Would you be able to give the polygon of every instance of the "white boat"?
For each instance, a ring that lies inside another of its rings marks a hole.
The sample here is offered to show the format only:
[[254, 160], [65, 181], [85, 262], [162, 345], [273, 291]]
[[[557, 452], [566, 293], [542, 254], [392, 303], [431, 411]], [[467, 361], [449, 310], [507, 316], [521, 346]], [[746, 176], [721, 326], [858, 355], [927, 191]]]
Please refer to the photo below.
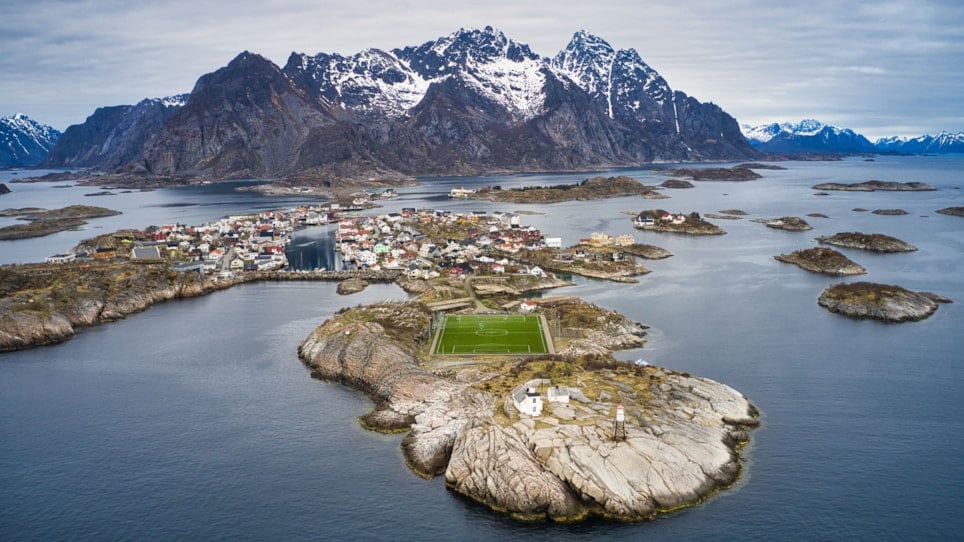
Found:
[[474, 194], [476, 190], [461, 187], [451, 189], [449, 196], [451, 198], [458, 198], [462, 199], [467, 198], [470, 194]]

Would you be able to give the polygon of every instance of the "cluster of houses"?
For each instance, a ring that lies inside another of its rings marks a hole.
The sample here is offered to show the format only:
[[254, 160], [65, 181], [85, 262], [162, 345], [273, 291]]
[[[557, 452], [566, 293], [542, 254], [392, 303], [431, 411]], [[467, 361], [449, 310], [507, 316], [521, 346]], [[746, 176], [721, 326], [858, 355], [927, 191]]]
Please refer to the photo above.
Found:
[[65, 263], [79, 259], [110, 259], [127, 256], [131, 261], [147, 261], [170, 260], [176, 262], [176, 267], [181, 271], [218, 272], [233, 272], [280, 269], [286, 266], [285, 248], [295, 227], [300, 225], [323, 224], [333, 221], [339, 211], [336, 203], [325, 207], [301, 207], [288, 211], [273, 211], [250, 215], [231, 216], [196, 226], [175, 223], [149, 227], [136, 234], [116, 233], [108, 246], [100, 246], [87, 253], [58, 254], [45, 259], [50, 263]]
[[638, 215], [633, 222], [634, 226], [638, 229], [657, 229], [667, 224], [678, 225], [685, 223], [687, 217], [683, 214], [677, 214], [663, 213], [659, 216], [655, 216], [651, 213], [645, 212]]
[[[538, 229], [521, 225], [518, 215], [510, 213], [490, 213], [479, 211], [467, 213], [455, 213], [445, 210], [438, 210], [406, 208], [399, 213], [345, 219], [339, 220], [335, 235], [336, 249], [345, 261], [363, 269], [404, 269], [411, 278], [432, 278], [444, 272], [453, 277], [462, 277], [475, 273], [522, 273], [545, 277], [544, 271], [537, 267], [512, 266], [506, 257], [523, 249], [545, 249], [549, 242], [561, 246], [561, 239], [545, 239]], [[458, 228], [469, 233], [469, 238], [462, 240], [433, 240], [419, 231], [419, 224], [432, 226], [443, 231], [450, 228]]]

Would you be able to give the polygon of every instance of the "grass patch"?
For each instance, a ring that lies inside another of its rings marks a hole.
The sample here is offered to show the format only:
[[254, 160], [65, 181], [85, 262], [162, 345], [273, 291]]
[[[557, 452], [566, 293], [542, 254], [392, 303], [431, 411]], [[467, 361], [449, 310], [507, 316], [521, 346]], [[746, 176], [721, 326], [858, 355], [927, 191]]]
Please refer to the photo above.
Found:
[[454, 315], [444, 316], [439, 325], [439, 336], [433, 354], [460, 355], [495, 354], [515, 355], [544, 354], [548, 352], [541, 318], [537, 315]]

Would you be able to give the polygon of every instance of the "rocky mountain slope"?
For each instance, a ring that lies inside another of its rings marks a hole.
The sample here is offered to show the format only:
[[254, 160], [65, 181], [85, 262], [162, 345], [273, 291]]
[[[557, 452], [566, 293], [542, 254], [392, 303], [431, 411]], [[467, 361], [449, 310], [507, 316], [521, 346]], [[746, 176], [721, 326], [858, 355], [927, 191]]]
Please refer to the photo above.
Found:
[[544, 58], [494, 28], [461, 30], [422, 44], [386, 51], [371, 49], [351, 55], [293, 53], [283, 68], [256, 54], [244, 52], [223, 68], [200, 78], [184, 104], [148, 113], [147, 103], [98, 110], [83, 125], [71, 127], [47, 163], [52, 166], [80, 165], [138, 173], [229, 178], [257, 176], [318, 183], [341, 178], [388, 179], [431, 174], [473, 174], [498, 170], [530, 171], [587, 169], [662, 161], [737, 160], [758, 155], [744, 139], [735, 120], [715, 104], [703, 103], [673, 88], [633, 50], [617, 50], [600, 38], [581, 31], [552, 59]]
[[98, 108], [83, 124], [70, 126], [44, 160], [43, 165], [50, 167], [90, 167], [109, 171], [139, 158], [156, 134], [164, 125], [168, 118], [186, 102], [187, 94], [164, 98], [145, 99], [135, 105], [123, 105]]
[[42, 162], [61, 136], [59, 131], [49, 126], [43, 125], [23, 114], [17, 114], [10, 117], [0, 118], [0, 167], [11, 167], [34, 166]]

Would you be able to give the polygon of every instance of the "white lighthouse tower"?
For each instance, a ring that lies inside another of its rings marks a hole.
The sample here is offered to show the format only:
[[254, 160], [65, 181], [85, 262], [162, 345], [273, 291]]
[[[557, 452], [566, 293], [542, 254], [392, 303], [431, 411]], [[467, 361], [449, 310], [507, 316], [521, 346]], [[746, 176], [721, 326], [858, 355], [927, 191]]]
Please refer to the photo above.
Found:
[[613, 427], [613, 434], [612, 439], [615, 441], [627, 439], [625, 425], [625, 411], [623, 405], [619, 404], [616, 408], [616, 412]]

